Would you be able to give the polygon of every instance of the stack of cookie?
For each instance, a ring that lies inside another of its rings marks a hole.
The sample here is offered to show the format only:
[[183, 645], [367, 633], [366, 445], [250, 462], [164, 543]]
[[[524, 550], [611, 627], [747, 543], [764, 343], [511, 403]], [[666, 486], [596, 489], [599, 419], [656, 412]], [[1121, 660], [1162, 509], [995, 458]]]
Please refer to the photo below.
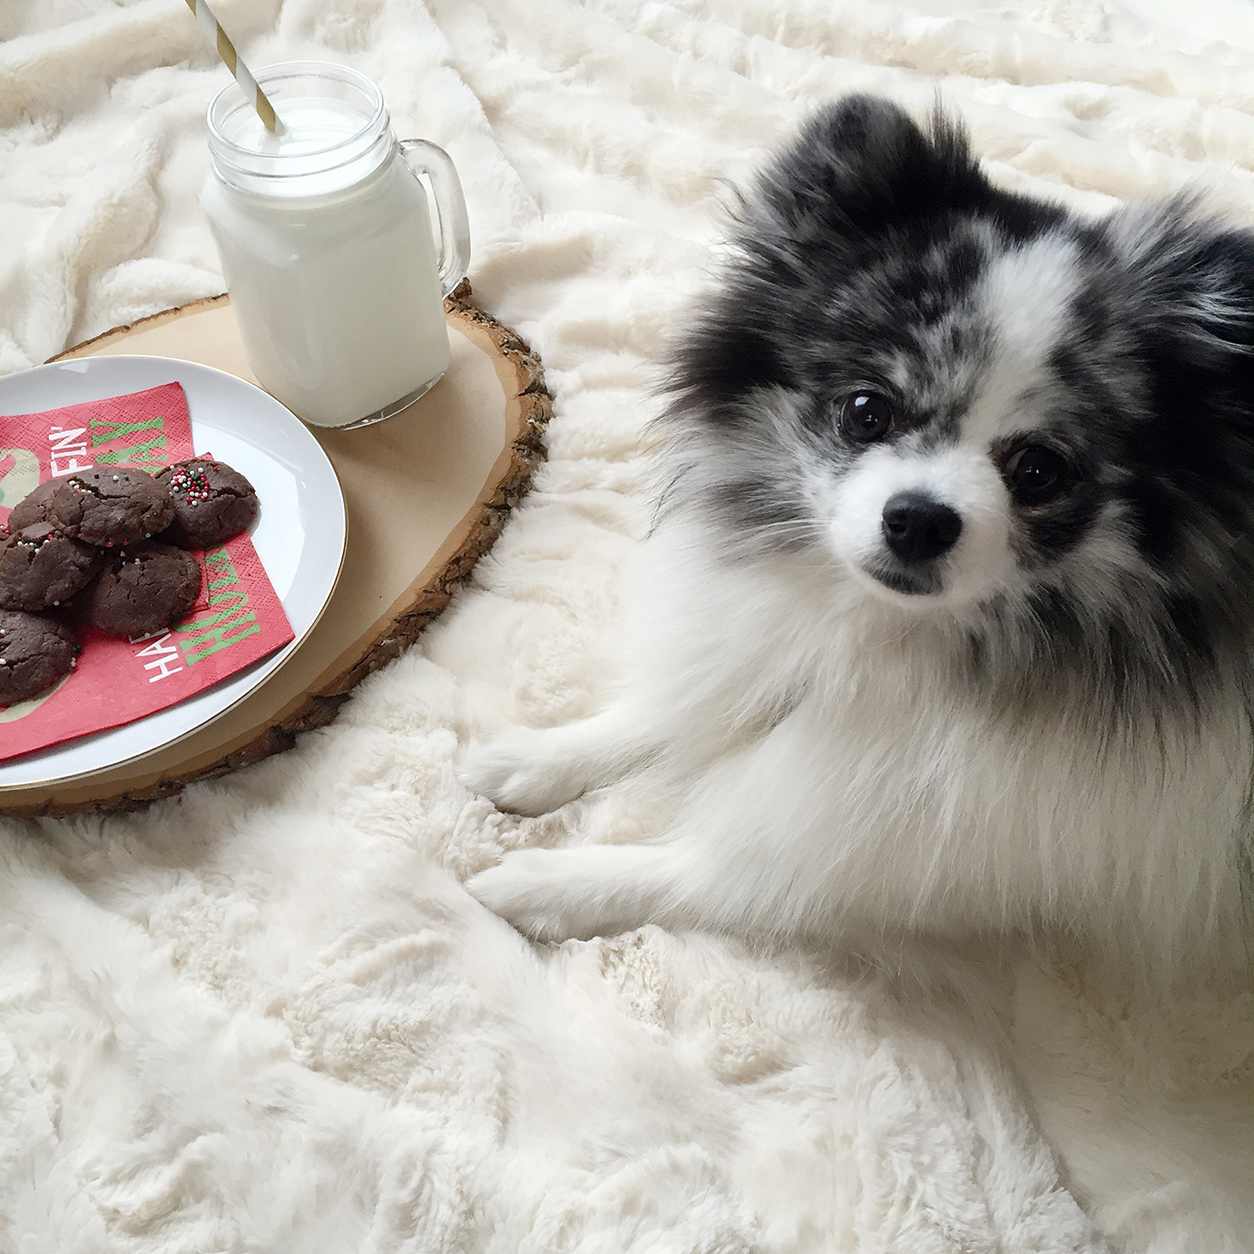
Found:
[[41, 483], [10, 512], [7, 532], [0, 532], [0, 707], [31, 698], [58, 681], [74, 667], [79, 645], [70, 621], [95, 627], [112, 636], [135, 638], [149, 635], [182, 619], [193, 608], [202, 586], [200, 564], [187, 550], [217, 546], [246, 528], [258, 510], [257, 495], [248, 480], [225, 464], [208, 458], [193, 458], [166, 468], [155, 477], [136, 467], [99, 467]]

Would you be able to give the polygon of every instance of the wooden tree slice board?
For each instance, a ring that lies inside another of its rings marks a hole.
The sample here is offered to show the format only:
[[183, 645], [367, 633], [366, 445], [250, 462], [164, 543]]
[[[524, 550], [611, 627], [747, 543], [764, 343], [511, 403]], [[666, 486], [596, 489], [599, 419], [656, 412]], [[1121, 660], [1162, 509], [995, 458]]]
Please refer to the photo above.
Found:
[[[448, 602], [453, 589], [494, 542], [512, 506], [527, 490], [533, 468], [543, 457], [542, 433], [552, 411], [539, 364], [520, 338], [471, 305], [465, 283], [445, 302], [452, 360], [443, 382], [405, 411], [380, 424], [352, 432], [311, 428], [335, 467], [347, 504], [348, 536], [344, 566], [331, 602], [306, 641], [272, 677], [225, 715], [182, 740], [130, 763], [56, 785], [0, 788], [0, 813], [34, 816], [127, 809], [176, 792], [193, 780], [218, 775], [289, 747], [297, 733], [328, 724], [354, 685], [407, 647]], [[52, 360], [100, 354], [134, 354], [177, 358], [212, 366], [254, 383], [226, 295], [153, 316], [80, 345]]]

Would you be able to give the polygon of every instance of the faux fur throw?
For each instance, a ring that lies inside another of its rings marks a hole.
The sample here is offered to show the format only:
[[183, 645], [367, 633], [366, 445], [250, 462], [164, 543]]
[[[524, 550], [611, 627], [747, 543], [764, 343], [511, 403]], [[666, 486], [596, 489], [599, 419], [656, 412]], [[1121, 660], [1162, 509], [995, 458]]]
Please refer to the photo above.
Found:
[[[537, 821], [505, 817], [458, 785], [454, 769], [464, 743], [514, 721], [551, 724], [590, 710], [613, 659], [604, 655], [623, 567], [640, 533], [654, 367], [716, 249], [734, 184], [818, 102], [854, 89], [885, 92], [921, 114], [939, 92], [967, 119], [993, 178], [1100, 213], [1121, 198], [1162, 195], [1201, 181], [1223, 212], [1254, 222], [1254, 9], [1240, 0], [221, 0], [217, 14], [253, 63], [310, 57], [354, 64], [383, 85], [398, 133], [433, 138], [456, 158], [471, 206], [475, 298], [540, 352], [556, 402], [547, 463], [489, 559], [420, 646], [365, 684], [334, 725], [280, 757], [137, 815], [105, 821], [0, 822], [0, 1250], [30, 1252], [349, 1251], [730, 1254], [863, 1250], [924, 1254], [1114, 1250], [1217, 1254], [1254, 1248], [1254, 1003], [1247, 995], [1130, 1002], [1098, 989], [1084, 971], [1031, 964], [976, 975], [964, 1009], [802, 951], [758, 955], [723, 939], [648, 929], [611, 939], [537, 949], [473, 903], [459, 883], [507, 849], [545, 841], [638, 839], [656, 828], [649, 800], [624, 785]], [[20, 370], [110, 326], [222, 290], [218, 261], [196, 201], [207, 167], [204, 109], [225, 79], [182, 0], [0, 0], [0, 371]], [[978, 1013], [982, 986], [1008, 992], [1014, 1018], [1006, 1040]]]

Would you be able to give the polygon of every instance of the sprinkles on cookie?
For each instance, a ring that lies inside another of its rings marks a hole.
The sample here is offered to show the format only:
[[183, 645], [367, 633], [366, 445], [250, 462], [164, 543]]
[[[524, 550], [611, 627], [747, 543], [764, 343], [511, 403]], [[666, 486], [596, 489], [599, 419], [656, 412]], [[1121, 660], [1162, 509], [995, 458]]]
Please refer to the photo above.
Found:
[[173, 471], [168, 483], [171, 494], [181, 496], [187, 503], [192, 504], [210, 499], [211, 490], [207, 475], [202, 465], [189, 468], [181, 466]]

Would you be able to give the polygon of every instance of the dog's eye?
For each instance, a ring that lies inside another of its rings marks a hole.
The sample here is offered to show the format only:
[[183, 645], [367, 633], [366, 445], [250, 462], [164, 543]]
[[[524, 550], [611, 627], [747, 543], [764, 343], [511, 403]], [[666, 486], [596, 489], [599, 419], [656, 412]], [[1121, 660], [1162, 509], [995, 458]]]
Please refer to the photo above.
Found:
[[1006, 463], [1005, 472], [1012, 494], [1019, 503], [1031, 505], [1044, 503], [1058, 494], [1065, 485], [1069, 468], [1066, 458], [1055, 450], [1042, 446], [1027, 446], [1015, 453]]
[[860, 442], [870, 442], [883, 438], [892, 427], [894, 413], [890, 402], [881, 395], [871, 392], [859, 392], [851, 395], [842, 402], [840, 413], [840, 424], [847, 437]]

